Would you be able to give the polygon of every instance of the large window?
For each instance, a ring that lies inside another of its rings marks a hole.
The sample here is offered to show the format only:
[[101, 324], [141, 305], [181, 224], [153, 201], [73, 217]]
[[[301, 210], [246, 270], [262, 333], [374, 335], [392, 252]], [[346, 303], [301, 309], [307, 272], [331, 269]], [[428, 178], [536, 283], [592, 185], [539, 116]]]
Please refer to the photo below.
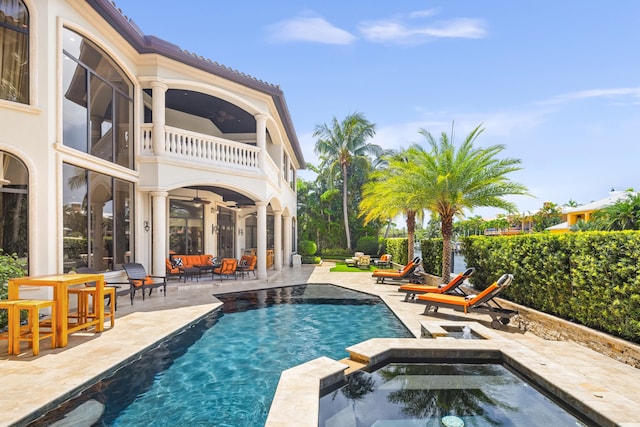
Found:
[[128, 168], [133, 168], [133, 134], [132, 130], [133, 116], [133, 85], [114, 61], [92, 42], [77, 33], [65, 28], [63, 34], [63, 141], [65, 145]]
[[19, 0], [0, 0], [0, 99], [8, 100], [25, 104], [29, 103], [29, 13], [23, 2]]
[[173, 253], [183, 255], [198, 254], [202, 254], [204, 249], [204, 211], [202, 206], [196, 207], [190, 202], [173, 199], [170, 199], [170, 206], [169, 243], [169, 248]]
[[0, 249], [9, 254], [15, 253], [21, 258], [28, 258], [28, 172], [24, 164], [17, 158], [5, 152], [0, 151]]
[[131, 238], [132, 230], [130, 221], [133, 216], [132, 207], [134, 184], [69, 164], [64, 164], [63, 170], [64, 230], [64, 273], [81, 266], [89, 266], [101, 271], [117, 269], [120, 264], [132, 260], [133, 242]]

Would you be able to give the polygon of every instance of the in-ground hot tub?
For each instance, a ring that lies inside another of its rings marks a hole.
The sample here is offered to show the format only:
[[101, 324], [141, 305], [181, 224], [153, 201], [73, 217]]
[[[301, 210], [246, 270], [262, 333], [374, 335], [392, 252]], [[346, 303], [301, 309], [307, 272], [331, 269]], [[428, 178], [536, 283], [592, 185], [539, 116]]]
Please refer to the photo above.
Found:
[[584, 419], [556, 402], [518, 375], [507, 365], [497, 362], [478, 361], [478, 363], [449, 363], [433, 362], [391, 363], [372, 372], [358, 371], [348, 376], [344, 384], [334, 390], [326, 390], [320, 400], [319, 427], [355, 427], [364, 426], [387, 427], [415, 427], [510, 426], [569, 426], [592, 425], [590, 420]]

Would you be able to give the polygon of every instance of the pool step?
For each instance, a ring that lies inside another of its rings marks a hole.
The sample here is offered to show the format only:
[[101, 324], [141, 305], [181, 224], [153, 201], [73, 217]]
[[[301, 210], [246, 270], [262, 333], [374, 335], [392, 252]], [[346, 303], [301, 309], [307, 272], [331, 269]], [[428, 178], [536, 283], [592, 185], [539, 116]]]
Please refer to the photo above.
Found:
[[368, 365], [355, 361], [349, 358], [345, 358], [345, 359], [340, 360], [340, 362], [347, 365], [349, 367], [344, 371], [345, 375], [347, 375]]

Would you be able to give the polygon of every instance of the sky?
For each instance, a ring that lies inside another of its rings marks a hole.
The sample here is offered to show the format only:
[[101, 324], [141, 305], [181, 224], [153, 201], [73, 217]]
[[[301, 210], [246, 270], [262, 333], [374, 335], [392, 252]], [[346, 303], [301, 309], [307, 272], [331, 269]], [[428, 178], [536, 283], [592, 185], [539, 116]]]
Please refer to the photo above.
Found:
[[[508, 1], [486, 0], [431, 1], [327, 0], [320, 1], [288, 0], [225, 2], [210, 0], [156, 1], [116, 0], [116, 4], [146, 35], [154, 35], [201, 56], [282, 88], [307, 163], [318, 164], [313, 133], [316, 126], [359, 112], [375, 125], [377, 135], [370, 141], [387, 149], [403, 149], [414, 143], [427, 144], [419, 130], [424, 129], [439, 139], [441, 132], [452, 133], [458, 146], [476, 125], [485, 129], [476, 142], [477, 147], [506, 146], [497, 157], [521, 159], [521, 169], [507, 177], [526, 186], [532, 196], [508, 196], [520, 212], [534, 212], [548, 200], [562, 206], [572, 200], [582, 205], [606, 197], [611, 190], [640, 189], [640, 1], [568, 0]], [[504, 211], [480, 207], [466, 214], [491, 217]], [[312, 180], [313, 173], [302, 170], [299, 177]]]

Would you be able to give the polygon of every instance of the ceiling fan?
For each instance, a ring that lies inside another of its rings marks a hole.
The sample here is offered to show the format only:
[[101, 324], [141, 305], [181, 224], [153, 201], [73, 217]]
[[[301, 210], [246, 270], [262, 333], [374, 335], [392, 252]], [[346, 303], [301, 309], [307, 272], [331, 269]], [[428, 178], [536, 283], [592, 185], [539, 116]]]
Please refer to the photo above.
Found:
[[196, 196], [192, 199], [190, 200], [194, 207], [198, 208], [204, 204], [207, 205], [211, 203], [210, 201], [203, 199], [198, 196], [198, 189], [196, 189]]
[[223, 110], [217, 110], [219, 111], [214, 111], [209, 113], [209, 118], [213, 120], [215, 119], [218, 123], [222, 123], [228, 120], [234, 120], [235, 118], [234, 116], [230, 114]]

